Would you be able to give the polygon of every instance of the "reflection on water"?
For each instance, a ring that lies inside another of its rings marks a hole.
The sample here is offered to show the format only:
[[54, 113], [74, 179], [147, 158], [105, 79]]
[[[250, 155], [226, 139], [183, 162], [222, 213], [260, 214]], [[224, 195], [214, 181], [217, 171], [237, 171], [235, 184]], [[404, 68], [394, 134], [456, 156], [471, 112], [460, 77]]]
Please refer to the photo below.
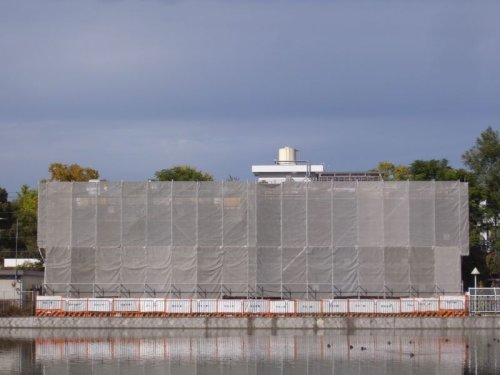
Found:
[[492, 331], [357, 331], [350, 334], [340, 331], [329, 331], [317, 333], [310, 331], [257, 331], [249, 336], [246, 331], [199, 331], [99, 330], [54, 331], [34, 330], [0, 330], [0, 372], [54, 374], [239, 374], [399, 374], [403, 373], [428, 374], [498, 373], [500, 369], [500, 334], [496, 337]]

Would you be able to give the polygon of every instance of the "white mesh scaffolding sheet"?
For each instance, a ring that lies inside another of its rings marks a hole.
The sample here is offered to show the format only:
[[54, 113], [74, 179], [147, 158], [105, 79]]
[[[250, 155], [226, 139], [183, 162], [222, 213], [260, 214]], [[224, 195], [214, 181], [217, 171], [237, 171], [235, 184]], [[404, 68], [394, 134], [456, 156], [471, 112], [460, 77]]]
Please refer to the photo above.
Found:
[[357, 295], [380, 296], [428, 295], [440, 292], [453, 293], [461, 292], [460, 255], [468, 255], [468, 184], [457, 182], [289, 182], [279, 185], [232, 182], [150, 182], [130, 183], [101, 181], [84, 183], [44, 182], [39, 186], [39, 246], [46, 251], [46, 283], [48, 290], [56, 294], [123, 296], [216, 297], [237, 297], [326, 298]]

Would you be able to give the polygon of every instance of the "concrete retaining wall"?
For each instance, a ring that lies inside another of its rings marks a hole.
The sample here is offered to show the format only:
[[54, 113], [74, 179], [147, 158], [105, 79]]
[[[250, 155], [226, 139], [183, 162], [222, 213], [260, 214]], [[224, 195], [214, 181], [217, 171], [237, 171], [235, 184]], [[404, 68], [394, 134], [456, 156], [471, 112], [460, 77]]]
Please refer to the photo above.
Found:
[[354, 330], [359, 329], [500, 329], [500, 316], [482, 317], [448, 318], [397, 318], [393, 317], [381, 318], [344, 318], [340, 317], [320, 318], [175, 318], [92, 318], [16, 317], [0, 318], [0, 328], [32, 328], [52, 329], [57, 328], [86, 329], [202, 329], [243, 329], [247, 330], [260, 329], [311, 329], [315, 330], [332, 329]]

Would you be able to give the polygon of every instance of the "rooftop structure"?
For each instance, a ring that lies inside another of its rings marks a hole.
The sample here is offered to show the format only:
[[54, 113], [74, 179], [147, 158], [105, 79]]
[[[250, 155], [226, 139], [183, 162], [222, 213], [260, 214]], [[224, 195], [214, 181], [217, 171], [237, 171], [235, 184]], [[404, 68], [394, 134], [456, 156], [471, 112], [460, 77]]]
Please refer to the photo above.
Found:
[[286, 181], [306, 181], [317, 180], [319, 175], [324, 171], [324, 164], [313, 165], [306, 161], [301, 160], [297, 160], [298, 150], [290, 147], [284, 147], [279, 150], [278, 159], [271, 165], [252, 165], [252, 172], [257, 178], [258, 182], [262, 182], [276, 184]]
[[252, 172], [257, 178], [258, 182], [274, 184], [278, 184], [287, 181], [294, 181], [298, 182], [309, 181], [380, 181], [384, 179], [380, 172], [326, 172], [324, 164], [312, 164], [306, 160], [297, 160], [298, 150], [288, 146], [279, 149], [278, 159], [274, 161], [274, 164], [266, 165], [252, 165]]

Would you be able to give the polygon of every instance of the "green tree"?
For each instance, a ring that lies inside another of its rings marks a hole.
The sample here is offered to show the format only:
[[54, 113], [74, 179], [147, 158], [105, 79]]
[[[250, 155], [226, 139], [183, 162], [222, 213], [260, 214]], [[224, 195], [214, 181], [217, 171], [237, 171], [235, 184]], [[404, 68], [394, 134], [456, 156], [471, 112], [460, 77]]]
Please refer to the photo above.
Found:
[[[0, 205], [1, 205], [7, 202], [8, 200], [8, 195], [7, 191], [3, 188], [0, 187]], [[2, 209], [2, 206], [0, 206], [0, 210]]]
[[475, 184], [470, 190], [470, 205], [471, 251], [478, 252], [482, 251], [487, 253], [485, 259], [489, 278], [499, 278], [500, 274], [500, 230], [499, 226], [500, 220], [500, 141], [499, 132], [489, 127], [477, 138], [474, 146], [463, 154], [464, 163], [471, 171], [474, 176]]
[[410, 171], [411, 179], [417, 181], [429, 181], [433, 180], [440, 181], [450, 181], [459, 180], [466, 181], [468, 177], [468, 173], [463, 169], [455, 169], [448, 165], [448, 160], [444, 159], [438, 160], [433, 159], [429, 160], [415, 160], [410, 166]]
[[155, 179], [159, 181], [213, 181], [213, 177], [208, 174], [198, 170], [188, 165], [181, 165], [179, 166], [175, 166], [169, 169], [163, 169], [159, 171], [155, 172]]
[[15, 200], [12, 203], [12, 207], [16, 220], [10, 229], [10, 238], [18, 238], [19, 257], [38, 257], [37, 238], [37, 218], [38, 194], [36, 189], [30, 189], [28, 185], [23, 185]]
[[94, 169], [86, 167], [82, 167], [77, 164], [72, 164], [68, 165], [60, 163], [53, 163], [49, 166], [48, 170], [51, 175], [50, 181], [86, 181], [99, 178], [99, 172]]
[[465, 164], [472, 172], [475, 177], [478, 188], [482, 189], [482, 200], [481, 204], [482, 210], [482, 221], [486, 230], [498, 228], [500, 216], [500, 138], [498, 132], [489, 127], [480, 136], [476, 141], [476, 143], [471, 149], [464, 153], [463, 158]]
[[11, 204], [8, 200], [8, 193], [4, 188], [0, 188], [0, 258], [4, 258], [10, 256], [11, 251], [14, 247], [14, 241], [11, 237], [10, 230], [14, 221], [14, 216], [12, 212]]

